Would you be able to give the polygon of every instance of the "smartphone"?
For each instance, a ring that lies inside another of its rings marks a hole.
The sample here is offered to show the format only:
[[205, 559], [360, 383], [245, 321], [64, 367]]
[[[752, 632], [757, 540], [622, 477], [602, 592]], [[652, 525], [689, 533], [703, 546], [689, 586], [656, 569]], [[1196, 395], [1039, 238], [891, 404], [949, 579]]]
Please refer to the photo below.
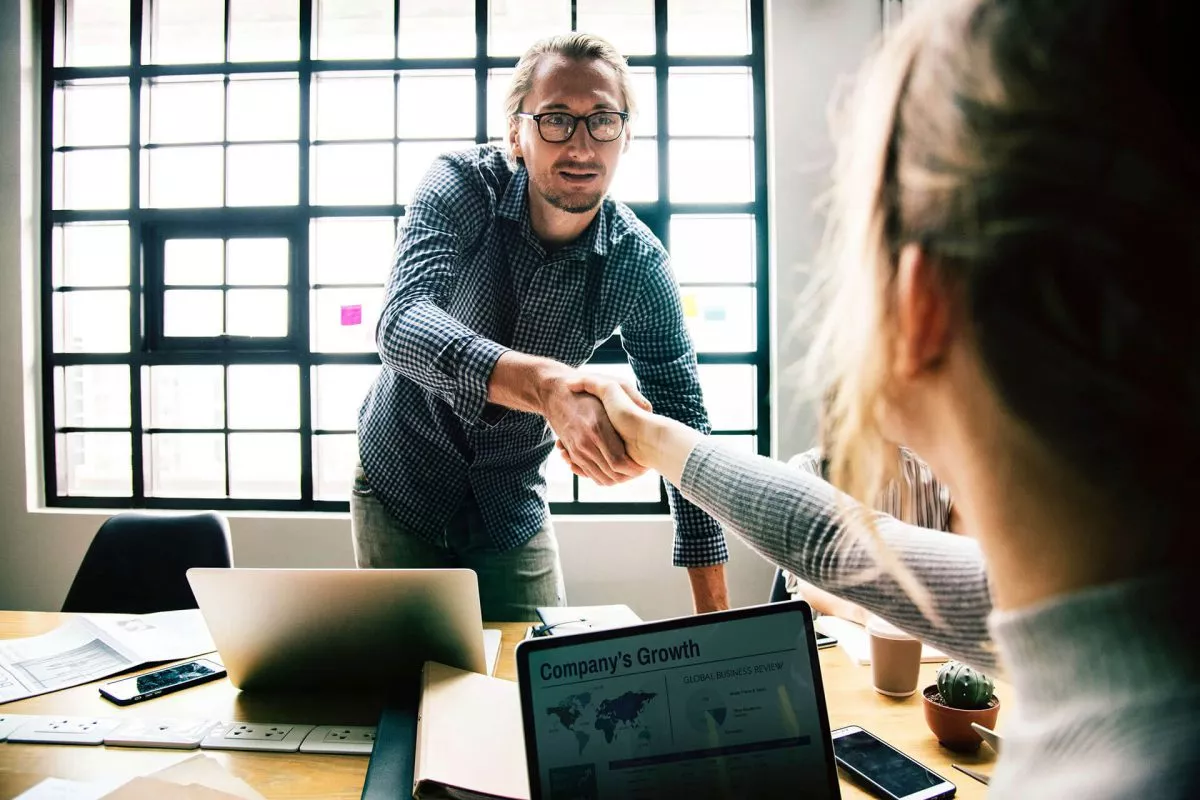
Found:
[[818, 649], [829, 647], [834, 645], [838, 642], [837, 638], [817, 630], [815, 632], [815, 637], [816, 645]]
[[859, 726], [847, 726], [831, 732], [836, 761], [850, 776], [879, 796], [893, 800], [932, 800], [954, 797], [957, 786]]
[[205, 659], [199, 659], [143, 674], [110, 682], [101, 686], [99, 690], [102, 696], [119, 705], [127, 705], [224, 677], [227, 671], [221, 664]]

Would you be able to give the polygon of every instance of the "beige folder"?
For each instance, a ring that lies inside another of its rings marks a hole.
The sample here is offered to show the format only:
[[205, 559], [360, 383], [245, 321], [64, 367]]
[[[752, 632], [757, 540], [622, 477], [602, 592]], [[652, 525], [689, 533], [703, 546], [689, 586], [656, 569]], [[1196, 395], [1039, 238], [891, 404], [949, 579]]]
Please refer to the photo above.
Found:
[[527, 774], [519, 691], [516, 683], [450, 667], [436, 662], [426, 662], [423, 669], [414, 765], [414, 797], [423, 800], [438, 798], [527, 800], [530, 796]]

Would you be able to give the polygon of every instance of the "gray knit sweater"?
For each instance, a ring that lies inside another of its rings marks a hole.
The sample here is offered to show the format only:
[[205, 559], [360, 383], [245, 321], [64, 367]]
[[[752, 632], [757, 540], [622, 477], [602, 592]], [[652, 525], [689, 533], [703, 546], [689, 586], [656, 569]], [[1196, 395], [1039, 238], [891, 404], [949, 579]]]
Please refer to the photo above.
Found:
[[915, 528], [883, 515], [876, 517], [881, 540], [927, 589], [936, 622], [923, 614], [892, 577], [878, 567], [871, 542], [849, 532], [844, 520], [852, 513], [873, 513], [846, 504], [829, 484], [770, 459], [728, 451], [706, 439], [690, 453], [681, 481], [683, 494], [769, 560], [884, 617], [954, 657], [1008, 679], [1016, 697], [1005, 698], [1004, 751], [993, 776], [990, 795], [996, 798], [1136, 798], [1140, 800], [1200, 798], [1200, 631], [1194, 589], [1188, 591], [1183, 574], [1150, 577], [1085, 591], [1017, 612], [993, 612], [980, 549], [973, 540]]

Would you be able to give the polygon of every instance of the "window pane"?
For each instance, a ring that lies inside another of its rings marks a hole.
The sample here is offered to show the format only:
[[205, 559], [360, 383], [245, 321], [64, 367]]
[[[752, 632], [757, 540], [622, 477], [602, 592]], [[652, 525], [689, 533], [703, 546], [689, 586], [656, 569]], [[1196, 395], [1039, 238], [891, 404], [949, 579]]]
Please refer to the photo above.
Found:
[[407, 58], [473, 56], [476, 48], [475, 35], [474, 0], [406, 0], [400, 4], [399, 39], [399, 57]]
[[312, 195], [315, 203], [336, 205], [389, 204], [393, 203], [393, 146], [389, 143], [373, 144], [346, 144], [313, 146], [312, 150], [314, 161]]
[[221, 206], [223, 198], [223, 149], [219, 146], [203, 147], [171, 147], [143, 151], [143, 191], [144, 205], [151, 207], [202, 207]]
[[742, 430], [755, 428], [757, 398], [756, 391], [756, 368], [752, 365], [722, 365], [704, 364], [699, 366], [699, 375], [705, 404], [712, 428], [716, 430], [729, 429]]
[[55, 183], [54, 207], [62, 209], [123, 209], [129, 206], [129, 152], [127, 148], [74, 151], [54, 154]]
[[492, 0], [489, 4], [489, 55], [522, 55], [537, 39], [571, 30], [570, 0]]
[[57, 451], [56, 456], [60, 472], [58, 490], [60, 495], [75, 496], [128, 496], [132, 494], [131, 438], [129, 433], [75, 433], [61, 434], [56, 437]]
[[394, 131], [394, 80], [391, 74], [366, 73], [316, 75], [314, 82], [315, 93], [314, 104], [314, 138], [318, 140], [357, 139], [391, 139]]
[[83, 146], [129, 144], [129, 81], [123, 80], [84, 81], [58, 85], [55, 89], [55, 146]]
[[382, 305], [384, 289], [356, 289], [321, 289], [312, 291], [311, 312], [312, 350], [316, 352], [375, 352], [375, 331]]
[[754, 200], [753, 149], [751, 140], [705, 140], [671, 141], [670, 146], [670, 198], [672, 202], [748, 202]]
[[224, 61], [224, 13], [223, 0], [154, 0], [153, 11], [149, 16], [151, 40], [151, 63], [211, 63]]
[[633, 69], [631, 73], [631, 81], [633, 86], [637, 108], [636, 117], [630, 120], [628, 124], [635, 137], [647, 137], [652, 138], [657, 135], [657, 85], [653, 69]]
[[565, 460], [556, 448], [551, 454], [547, 462], [547, 501], [552, 502], [572, 502], [574, 498], [574, 476]]
[[128, 286], [130, 273], [129, 231], [126, 223], [78, 223], [54, 227], [54, 286]]
[[623, 55], [650, 54], [655, 53], [655, 24], [653, 0], [577, 0], [577, 29], [600, 35], [612, 43]]
[[406, 71], [401, 73], [398, 83], [397, 126], [398, 136], [402, 138], [470, 137], [475, 135], [475, 83], [473, 74], [468, 72]]
[[739, 282], [752, 283], [755, 279], [755, 257], [756, 249], [754, 217], [750, 215], [672, 215], [670, 225], [670, 248], [673, 269], [678, 280], [682, 283], [711, 282]]
[[299, 4], [294, 0], [229, 0], [229, 61], [279, 61], [297, 59], [299, 54]]
[[635, 502], [654, 503], [660, 500], [661, 476], [656, 472], [648, 471], [639, 477], [618, 485], [605, 487], [597, 484], [588, 478], [579, 478], [579, 501], [584, 502]]
[[668, 53], [675, 55], [733, 55], [750, 53], [748, 16], [748, 6], [746, 0], [668, 0]]
[[164, 241], [164, 283], [168, 285], [203, 285], [214, 286], [224, 284], [224, 245], [222, 240], [214, 238], [194, 239], [171, 238]]
[[85, 365], [55, 368], [56, 394], [56, 427], [129, 427], [131, 417], [129, 367], [125, 365]]
[[488, 74], [487, 91], [487, 130], [489, 138], [496, 139], [506, 139], [509, 126], [509, 121], [505, 111], [505, 102], [508, 90], [514, 73], [514, 69], [491, 69]]
[[224, 368], [218, 365], [188, 366], [169, 365], [149, 367], [148, 402], [144, 403], [143, 415], [150, 428], [219, 429], [225, 426]]
[[227, 247], [228, 268], [227, 283], [237, 285], [284, 285], [288, 283], [290, 259], [290, 241], [285, 238], [236, 237], [228, 240]]
[[395, 241], [395, 224], [393, 218], [321, 218], [313, 221], [310, 234], [312, 282], [319, 284], [353, 283], [362, 284], [385, 284], [390, 272]]
[[757, 338], [755, 307], [755, 290], [751, 289], [723, 288], [686, 288], [681, 292], [686, 323], [692, 336], [696, 350], [702, 352], [747, 352], [756, 350]]
[[389, 58], [395, 55], [395, 44], [393, 37], [393, 0], [316, 0], [314, 57], [321, 59], [344, 59]]
[[397, 145], [397, 203], [406, 203], [410, 201], [413, 194], [437, 157], [445, 153], [462, 150], [474, 146], [472, 141], [435, 141], [431, 142], [402, 142]]
[[314, 437], [314, 497], [318, 500], [348, 501], [352, 486], [354, 468], [359, 456], [356, 436], [352, 434], [322, 435]]
[[164, 292], [163, 322], [165, 337], [219, 337], [224, 331], [223, 305], [223, 292], [219, 290], [168, 290]]
[[289, 307], [287, 290], [255, 289], [232, 289], [227, 292], [226, 333], [233, 336], [266, 337], [287, 337], [289, 327], [288, 322]]
[[70, 66], [122, 65], [130, 64], [130, 21], [129, 17], [130, 5], [129, 0], [74, 0], [66, 5], [66, 18], [65, 65]]
[[228, 138], [232, 141], [291, 140], [298, 138], [299, 124], [299, 89], [298, 80], [293, 74], [280, 77], [232, 77], [229, 84], [229, 111]]
[[735, 452], [750, 454], [758, 454], [756, 436], [736, 435], [720, 435], [714, 437], [716, 443], [720, 446]]
[[299, 403], [299, 368], [295, 365], [231, 365], [228, 369], [228, 424], [230, 428], [253, 429], [295, 429], [299, 427], [300, 414]]
[[670, 70], [668, 82], [671, 135], [726, 136], [752, 136], [753, 129], [751, 81], [749, 69], [690, 68]]
[[270, 144], [266, 145], [231, 145], [228, 149], [228, 188], [227, 205], [232, 206], [264, 206], [295, 205], [298, 201], [298, 146], [294, 144]]
[[157, 78], [148, 82], [147, 106], [142, 111], [149, 123], [142, 135], [151, 143], [193, 143], [222, 141], [224, 126], [224, 86], [221, 78], [197, 78], [184, 79], [172, 78]]
[[321, 430], [355, 430], [357, 426], [357, 414], [370, 386], [381, 370], [378, 365], [322, 365], [314, 368], [313, 373], [314, 389], [313, 408], [314, 428]]
[[146, 462], [145, 481], [147, 495], [158, 497], [225, 497], [225, 437], [221, 434], [155, 434], [144, 438], [150, 441], [144, 448]]
[[623, 202], [644, 202], [658, 200], [657, 142], [653, 139], [635, 137], [632, 142], [628, 151], [623, 154], [610, 188], [611, 196]]
[[81, 291], [55, 293], [53, 300], [54, 312], [54, 352], [84, 353], [111, 353], [130, 352], [129, 312], [129, 292], [125, 290], [85, 290]]
[[300, 438], [298, 434], [258, 433], [237, 433], [228, 436], [231, 497], [258, 498], [298, 498], [300, 494]]

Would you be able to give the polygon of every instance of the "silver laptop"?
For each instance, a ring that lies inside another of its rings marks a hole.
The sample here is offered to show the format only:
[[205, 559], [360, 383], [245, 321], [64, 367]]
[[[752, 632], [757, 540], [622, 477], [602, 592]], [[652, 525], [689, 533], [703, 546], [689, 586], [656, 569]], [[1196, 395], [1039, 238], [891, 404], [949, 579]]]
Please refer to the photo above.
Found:
[[483, 674], [486, 670], [477, 576], [469, 569], [430, 569], [412, 570], [191, 568], [186, 575], [231, 681], [237, 688], [263, 690], [308, 688], [335, 691], [369, 692], [393, 688], [397, 680], [417, 675], [427, 659]]

